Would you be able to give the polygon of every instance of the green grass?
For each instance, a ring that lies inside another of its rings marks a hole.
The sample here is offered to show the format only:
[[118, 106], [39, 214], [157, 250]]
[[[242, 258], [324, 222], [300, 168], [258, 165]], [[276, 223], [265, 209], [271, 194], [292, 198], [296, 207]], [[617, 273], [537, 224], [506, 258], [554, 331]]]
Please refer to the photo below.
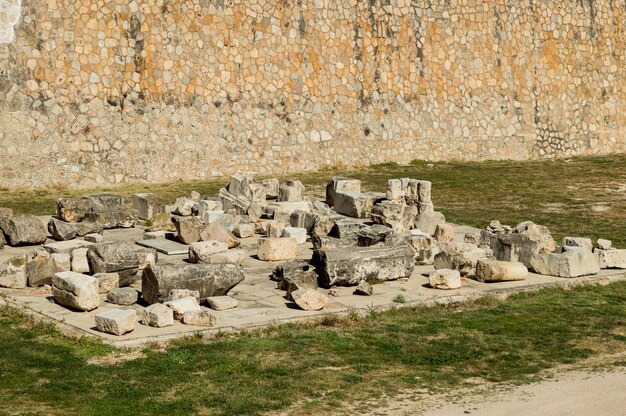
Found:
[[[295, 174], [287, 176], [301, 179], [309, 191], [319, 196], [323, 196], [325, 183], [334, 174], [362, 179], [365, 190], [384, 191], [389, 178], [409, 177], [433, 181], [433, 199], [435, 206], [445, 214], [449, 221], [483, 228], [493, 219], [499, 219], [502, 223], [512, 225], [528, 220], [548, 226], [558, 240], [566, 235], [570, 235], [607, 238], [613, 240], [616, 246], [626, 247], [626, 235], [624, 221], [626, 217], [626, 155], [611, 156], [516, 162], [509, 161], [485, 162], [434, 162], [416, 161], [406, 166], [391, 163], [372, 166], [356, 170], [331, 170]], [[215, 178], [210, 180], [163, 184], [143, 184], [121, 185], [98, 189], [78, 190], [0, 191], [0, 206], [13, 207], [17, 212], [41, 215], [54, 213], [54, 201], [60, 196], [76, 196], [95, 192], [110, 191], [129, 196], [138, 192], [154, 192], [170, 202], [194, 190], [204, 194], [213, 194], [227, 182], [227, 178]]]
[[0, 311], [0, 413], [107, 415], [200, 414], [251, 415], [296, 408], [298, 414], [323, 414], [344, 409], [347, 415], [355, 412], [354, 405], [368, 399], [388, 397], [407, 389], [427, 388], [434, 391], [464, 386], [464, 380], [475, 377], [494, 382], [524, 382], [534, 379], [543, 369], [580, 362], [595, 354], [626, 352], [626, 282], [601, 287], [579, 288], [569, 291], [550, 289], [531, 294], [517, 294], [505, 301], [486, 299], [460, 307], [408, 308], [373, 314], [366, 318], [324, 319], [321, 324], [291, 324], [235, 336], [226, 336], [214, 341], [204, 341], [198, 337], [174, 342], [165, 350], [146, 348], [140, 358], [109, 363], [112, 349], [94, 341], [65, 339], [50, 325], [35, 324], [7, 307]]

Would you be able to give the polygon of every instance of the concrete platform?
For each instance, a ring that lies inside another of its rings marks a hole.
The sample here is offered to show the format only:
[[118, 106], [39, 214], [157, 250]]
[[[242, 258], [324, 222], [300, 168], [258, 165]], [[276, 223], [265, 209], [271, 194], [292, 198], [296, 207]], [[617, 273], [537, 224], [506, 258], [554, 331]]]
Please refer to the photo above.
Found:
[[[107, 343], [119, 347], [136, 347], [151, 342], [162, 342], [200, 332], [209, 336], [216, 333], [255, 328], [293, 321], [320, 318], [329, 313], [343, 315], [356, 312], [365, 314], [373, 310], [383, 310], [405, 306], [447, 304], [470, 300], [489, 295], [505, 297], [512, 293], [539, 289], [550, 286], [570, 287], [587, 284], [607, 284], [614, 281], [626, 280], [626, 270], [603, 270], [597, 275], [569, 279], [531, 274], [523, 281], [487, 283], [464, 279], [462, 289], [445, 291], [429, 288], [427, 276], [434, 268], [430, 266], [417, 266], [410, 278], [374, 285], [374, 296], [354, 296], [352, 287], [338, 287], [339, 297], [329, 297], [329, 306], [322, 311], [308, 312], [299, 309], [284, 297], [286, 292], [276, 289], [276, 282], [270, 280], [269, 275], [280, 262], [264, 262], [256, 259], [256, 237], [241, 240], [241, 247], [248, 255], [243, 264], [246, 279], [228, 294], [239, 301], [239, 306], [235, 309], [211, 312], [216, 316], [216, 326], [209, 328], [184, 325], [177, 321], [172, 327], [158, 328], [149, 327], [138, 323], [134, 331], [122, 336], [106, 334], [96, 331], [94, 315], [103, 311], [120, 307], [105, 302], [106, 296], [101, 295], [101, 306], [92, 312], [75, 312], [56, 304], [49, 291], [42, 288], [10, 289], [0, 289], [0, 302], [17, 307], [42, 319], [51, 320], [68, 333], [100, 337]], [[135, 241], [143, 239], [143, 232], [140, 228], [110, 230], [104, 231], [104, 240], [116, 240]], [[0, 260], [33, 250], [33, 246], [16, 248], [6, 247], [0, 251]], [[183, 263], [188, 255], [168, 255], [159, 253], [159, 263]], [[299, 247], [299, 258], [311, 259], [311, 243]], [[456, 238], [461, 240], [470, 227], [455, 226]], [[401, 305], [392, 300], [401, 294], [406, 299]], [[135, 308], [141, 317], [143, 306], [135, 305], [125, 308]], [[328, 294], [328, 289], [319, 289], [320, 293]]]

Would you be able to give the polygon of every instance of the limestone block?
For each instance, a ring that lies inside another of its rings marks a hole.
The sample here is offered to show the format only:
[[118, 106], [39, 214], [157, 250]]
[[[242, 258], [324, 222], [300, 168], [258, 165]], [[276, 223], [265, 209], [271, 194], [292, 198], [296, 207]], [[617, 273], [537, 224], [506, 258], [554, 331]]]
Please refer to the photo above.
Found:
[[611, 240], [603, 239], [598, 239], [597, 241], [597, 245], [599, 249], [604, 250], [608, 250], [612, 249], [612, 242]]
[[88, 250], [87, 255], [90, 268], [93, 273], [103, 273], [114, 272], [118, 273], [120, 279], [119, 282], [120, 287], [127, 286], [134, 282], [137, 278], [137, 274], [138, 270], [141, 265], [141, 260], [137, 253], [131, 244], [124, 242], [112, 241], [91, 246]]
[[297, 180], [287, 180], [286, 182], [280, 185], [279, 189], [278, 202], [283, 202], [302, 201], [305, 188], [301, 181]]
[[137, 302], [139, 298], [139, 292], [135, 289], [127, 287], [120, 288], [115, 288], [108, 292], [106, 298], [107, 302], [119, 305], [129, 306]]
[[364, 247], [373, 246], [379, 243], [383, 243], [389, 235], [393, 234], [393, 230], [385, 225], [376, 224], [375, 225], [362, 228], [358, 231], [357, 238], [357, 242], [358, 246]]
[[335, 196], [337, 192], [344, 193], [361, 193], [361, 181], [357, 179], [354, 179], [342, 177], [334, 177], [326, 184], [326, 204], [331, 207], [335, 205]]
[[225, 243], [229, 248], [235, 247], [239, 245], [239, 242], [233, 234], [221, 224], [216, 222], [206, 226], [200, 233], [200, 239], [203, 241], [209, 241], [211, 240]]
[[596, 250], [596, 252], [599, 257], [600, 267], [604, 269], [608, 269], [612, 268], [619, 269], [626, 269], [626, 249], [612, 249], [610, 250]]
[[238, 223], [233, 230], [233, 233], [236, 237], [241, 238], [247, 238], [252, 237], [255, 233], [255, 224], [247, 223]]
[[482, 259], [478, 261], [476, 268], [476, 279], [481, 282], [490, 282], [511, 281], [524, 280], [528, 274], [528, 270], [524, 264], [519, 262], [510, 262]]
[[151, 305], [145, 308], [142, 315], [142, 323], [145, 325], [155, 327], [161, 327], [172, 326], [174, 322], [173, 310], [165, 305], [160, 303], [156, 303], [158, 304]]
[[298, 250], [298, 245], [296, 240], [292, 238], [284, 238], [264, 237], [259, 239], [257, 254], [259, 259], [263, 261], [277, 261], [293, 259], [297, 256]]
[[296, 305], [302, 309], [306, 311], [315, 311], [320, 310], [327, 306], [328, 302], [328, 298], [325, 296], [312, 289], [300, 289], [302, 290], [297, 290], [291, 293], [292, 298]]
[[194, 310], [184, 312], [181, 320], [183, 324], [188, 325], [200, 326], [207, 327], [211, 327], [215, 325], [216, 317], [209, 312], [202, 310], [198, 311]]
[[337, 192], [334, 196], [334, 208], [337, 213], [355, 218], [369, 218], [372, 212], [374, 205], [385, 199], [385, 194], [373, 192], [361, 193], [351, 193]]
[[244, 250], [230, 250], [222, 252], [211, 255], [208, 259], [208, 264], [241, 264], [247, 256]]
[[583, 248], [579, 248], [575, 250], [569, 250], [562, 253], [544, 253], [535, 255], [531, 260], [531, 267], [536, 273], [547, 275], [561, 277], [576, 277], [586, 275], [595, 274], [600, 271], [600, 261], [596, 255]]
[[433, 236], [440, 246], [444, 246], [449, 244], [454, 241], [454, 230], [452, 226], [444, 223], [436, 224], [435, 231]]
[[275, 238], [280, 237], [282, 236], [284, 228], [288, 225], [284, 222], [276, 221], [273, 220], [267, 223], [267, 229], [266, 236]]
[[89, 204], [87, 200], [82, 198], [61, 198], [56, 201], [56, 215], [60, 220], [72, 223], [79, 222], [83, 220], [89, 208]]
[[438, 289], [450, 290], [455, 289], [461, 289], [461, 275], [458, 270], [446, 269], [440, 269], [434, 271], [429, 274], [429, 283], [431, 287]]
[[50, 285], [52, 282], [52, 277], [56, 271], [55, 266], [50, 254], [44, 249], [40, 248], [26, 256], [26, 271], [28, 286], [35, 287], [46, 285]]
[[185, 297], [163, 303], [174, 311], [174, 320], [182, 320], [185, 313], [192, 311], [202, 311], [198, 301], [195, 297]]
[[161, 213], [165, 213], [165, 205], [158, 196], [152, 193], [141, 193], [133, 195], [133, 206], [137, 211], [139, 218], [146, 220], [153, 219], [154, 214]]
[[538, 253], [551, 253], [555, 251], [557, 247], [557, 245], [546, 226], [538, 225], [530, 221], [519, 223], [512, 232], [523, 234], [529, 237], [529, 238], [537, 243], [537, 247]]
[[238, 300], [235, 299], [229, 296], [218, 296], [214, 297], [208, 297], [206, 300], [209, 307], [214, 310], [219, 310], [217, 311], [232, 309], [238, 307]]
[[228, 244], [224, 242], [212, 240], [207, 241], [197, 242], [191, 244], [189, 248], [189, 260], [193, 263], [208, 263], [210, 257], [214, 254], [226, 251], [228, 250]]
[[77, 228], [77, 236], [84, 236], [92, 234], [102, 234], [104, 228], [103, 225], [96, 222], [82, 221], [73, 225]]
[[199, 202], [189, 198], [185, 197], [181, 197], [176, 199], [174, 209], [172, 212], [173, 215], [186, 217], [194, 214], [198, 212], [198, 206]]
[[76, 237], [78, 232], [78, 228], [73, 224], [62, 221], [55, 218], [51, 218], [48, 223], [48, 231], [55, 240], [60, 241], [70, 240]]
[[574, 247], [581, 247], [587, 249], [591, 252], [593, 250], [593, 246], [592, 241], [590, 238], [578, 237], [564, 237], [563, 242], [563, 246]]
[[172, 216], [172, 222], [174, 223], [179, 241], [185, 244], [190, 244], [201, 240], [200, 233], [205, 229], [205, 225], [199, 217], [193, 216]]
[[88, 258], [87, 256], [88, 248], [78, 248], [73, 250], [71, 254], [71, 271], [78, 273], [90, 273], [90, 268]]
[[113, 309], [111, 310], [105, 311], [95, 315], [95, 319], [96, 329], [99, 331], [119, 336], [134, 330], [138, 318], [135, 310], [129, 309]]
[[107, 293], [114, 289], [119, 288], [119, 275], [116, 273], [97, 273], [92, 276], [98, 280], [99, 292], [101, 294]]
[[85, 241], [93, 243], [99, 243], [103, 241], [103, 237], [101, 234], [95, 233], [85, 234], [84, 239]]
[[445, 218], [443, 214], [439, 212], [433, 211], [428, 211], [417, 214], [415, 221], [414, 228], [418, 229], [429, 235], [433, 235], [435, 231], [438, 224], [445, 224]]
[[391, 227], [395, 231], [401, 232], [410, 229], [414, 226], [417, 214], [417, 210], [415, 207], [406, 205], [404, 202], [392, 201], [385, 200], [378, 203], [372, 208], [371, 217], [373, 222]]
[[54, 275], [52, 281], [52, 293], [57, 303], [78, 310], [89, 311], [98, 307], [100, 303], [98, 280], [90, 276], [71, 271], [69, 272], [59, 272]]
[[372, 296], [374, 291], [372, 285], [365, 281], [360, 281], [356, 287], [354, 293], [354, 294], [364, 296]]
[[262, 180], [262, 185], [264, 186], [266, 195], [266, 199], [277, 199], [279, 194], [279, 188], [280, 184], [278, 179], [276, 178], [269, 178], [271, 179], [266, 179]]
[[282, 231], [282, 237], [290, 238], [294, 238], [298, 244], [305, 244], [307, 237], [307, 230], [304, 228], [289, 227], [285, 227]]
[[314, 263], [319, 273], [319, 283], [324, 287], [330, 287], [334, 285], [343, 286], [357, 285], [361, 280], [379, 281], [395, 280], [401, 278], [409, 278], [414, 268], [414, 251], [409, 245], [401, 245], [396, 247], [350, 247], [321, 250], [315, 251]]
[[144, 300], [149, 304], [166, 299], [172, 289], [180, 289], [197, 290], [201, 299], [211, 296], [225, 295], [235, 286], [244, 280], [244, 274], [239, 266], [228, 264], [165, 264], [161, 265], [150, 266], [144, 270], [142, 281], [142, 292]]
[[43, 244], [46, 240], [46, 229], [44, 225], [37, 217], [30, 215], [11, 216], [9, 219], [2, 222], [2, 230], [6, 236], [9, 245], [13, 246], [34, 245]]
[[25, 288], [27, 284], [26, 263], [26, 255], [19, 255], [6, 260], [0, 263], [0, 287], [19, 289]]
[[165, 300], [166, 301], [170, 301], [179, 299], [187, 297], [193, 297], [200, 301], [200, 292], [196, 290], [182, 289], [171, 289], [168, 296]]
[[71, 258], [70, 254], [66, 253], [51, 253], [51, 259], [53, 263], [54, 270], [55, 274], [56, 272], [71, 271]]
[[476, 272], [476, 268], [478, 260], [486, 258], [486, 253], [484, 249], [466, 244], [459, 247], [454, 247], [447, 248], [434, 256], [434, 263], [435, 269], [447, 269], [458, 270], [462, 276], [468, 275], [473, 276]]

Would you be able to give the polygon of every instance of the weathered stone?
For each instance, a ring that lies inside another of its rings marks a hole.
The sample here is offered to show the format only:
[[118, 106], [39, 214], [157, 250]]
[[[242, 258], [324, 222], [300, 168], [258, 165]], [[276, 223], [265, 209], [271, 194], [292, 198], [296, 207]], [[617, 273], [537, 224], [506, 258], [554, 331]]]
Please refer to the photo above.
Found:
[[71, 258], [70, 254], [66, 253], [51, 253], [51, 259], [53, 263], [54, 273], [58, 272], [69, 271], [71, 270]]
[[530, 221], [526, 221], [517, 225], [513, 231], [529, 237], [529, 238], [537, 243], [537, 249], [539, 254], [547, 253], [551, 253], [555, 251], [557, 247], [557, 245], [546, 226], [538, 225]]
[[200, 292], [196, 290], [180, 289], [171, 289], [168, 296], [165, 300], [166, 301], [170, 301], [179, 299], [187, 297], [193, 297], [200, 301]]
[[245, 251], [241, 250], [230, 250], [222, 252], [211, 255], [208, 259], [208, 264], [241, 264], [246, 257], [247, 257]]
[[564, 237], [563, 242], [563, 246], [574, 247], [581, 247], [593, 252], [593, 244], [590, 238], [578, 237]]
[[319, 283], [324, 287], [330, 287], [334, 285], [343, 286], [357, 285], [361, 280], [380, 281], [395, 280], [401, 278], [409, 278], [414, 268], [414, 251], [409, 245], [404, 245], [396, 247], [368, 247], [340, 248], [315, 251], [315, 264], [320, 277]]
[[267, 223], [266, 234], [264, 234], [268, 237], [277, 238], [282, 236], [283, 231], [286, 226], [287, 225], [283, 222], [273, 220]]
[[266, 179], [262, 180], [262, 185], [264, 186], [266, 195], [266, 199], [276, 199], [278, 198], [280, 182], [277, 178], [269, 178], [271, 179]]
[[244, 274], [240, 267], [229, 264], [165, 264], [152, 266], [144, 270], [142, 281], [142, 292], [144, 300], [150, 304], [166, 298], [172, 289], [181, 289], [198, 290], [201, 299], [212, 296], [219, 296], [224, 295], [235, 286], [244, 280]]
[[373, 246], [379, 243], [383, 243], [389, 235], [393, 233], [392, 229], [386, 226], [378, 224], [360, 229], [357, 235], [357, 244], [362, 247], [366, 247]]
[[415, 217], [415, 221], [414, 228], [418, 229], [430, 235], [433, 235], [435, 231], [438, 224], [445, 224], [445, 218], [443, 214], [439, 212], [433, 211], [428, 211], [420, 213]]
[[279, 186], [279, 190], [278, 201], [283, 202], [302, 201], [305, 188], [301, 181], [297, 180], [288, 180]]
[[373, 222], [391, 227], [395, 231], [404, 231], [413, 227], [415, 222], [415, 218], [417, 214], [417, 208], [407, 205], [403, 202], [385, 200], [378, 203], [372, 208], [371, 215]]
[[0, 287], [19, 289], [25, 288], [27, 284], [26, 263], [26, 255], [19, 255], [6, 260], [0, 263]]
[[209, 263], [209, 258], [214, 254], [229, 250], [228, 249], [228, 245], [220, 241], [210, 240], [208, 241], [196, 242], [191, 244], [189, 248], [189, 260], [193, 263]]
[[239, 245], [239, 242], [234, 235], [227, 229], [222, 225], [216, 222], [208, 225], [200, 231], [200, 239], [203, 241], [207, 241], [212, 240], [225, 243], [229, 248], [235, 247]]
[[144, 309], [142, 316], [142, 323], [145, 325], [155, 327], [161, 327], [172, 326], [174, 322], [173, 310], [167, 306], [161, 303], [157, 303], [149, 306]]
[[183, 324], [190, 325], [207, 327], [211, 327], [215, 325], [216, 317], [209, 312], [201, 310], [199, 311], [191, 310], [193, 311], [186, 311], [183, 315], [181, 320]]
[[373, 286], [364, 280], [361, 280], [357, 285], [355, 289], [354, 294], [364, 296], [372, 296], [374, 291]]
[[360, 221], [352, 219], [341, 219], [343, 220], [338, 220], [332, 228], [329, 234], [331, 237], [335, 237], [343, 240], [352, 241], [354, 245], [358, 242], [358, 238], [359, 232], [363, 229], [368, 227], [368, 225]]
[[337, 192], [334, 197], [334, 208], [337, 213], [355, 218], [369, 218], [372, 212], [374, 205], [385, 199], [385, 194], [373, 192], [361, 193], [349, 193]]
[[95, 243], [99, 243], [103, 241], [103, 236], [100, 234], [95, 233], [91, 233], [84, 236], [84, 240], [88, 242]]
[[307, 237], [307, 230], [304, 228], [289, 227], [285, 227], [282, 231], [282, 237], [289, 238], [294, 238], [298, 244], [305, 244]]
[[103, 230], [103, 225], [95, 222], [83, 221], [72, 225], [76, 226], [77, 232], [77, 236], [85, 236], [89, 234], [102, 234]]
[[236, 308], [238, 305], [238, 300], [235, 299], [229, 296], [217, 296], [213, 297], [207, 297], [206, 301], [208, 305], [211, 309], [220, 311], [225, 310]]
[[429, 283], [431, 287], [438, 289], [448, 290], [457, 289], [461, 289], [461, 275], [458, 270], [448, 269], [440, 269], [434, 271], [429, 274]]
[[242, 197], [252, 202], [263, 202], [266, 198], [266, 190], [264, 186], [256, 183], [251, 175], [243, 173], [236, 173], [230, 177], [230, 181], [227, 188], [228, 192], [238, 197]]
[[473, 276], [476, 272], [476, 267], [478, 260], [486, 258], [486, 253], [484, 249], [466, 244], [459, 247], [450, 247], [434, 256], [434, 265], [436, 270], [447, 269], [458, 270], [462, 276]]
[[[270, 277], [273, 280], [279, 282], [283, 281], [285, 278], [304, 272], [312, 270], [311, 265], [307, 262], [303, 260], [296, 260], [292, 261], [288, 261], [278, 265], [273, 271]], [[286, 288], [281, 288], [282, 290], [286, 290]]]
[[4, 247], [7, 243], [2, 230], [2, 228], [0, 225], [0, 249], [4, 248]]
[[[122, 207], [115, 209], [96, 209], [92, 208], [84, 217], [85, 222], [90, 223], [95, 223], [99, 225], [104, 229], [123, 228], [130, 228], [134, 226], [136, 222], [136, 212], [131, 207]], [[94, 232], [91, 229], [90, 232]]]
[[[464, 236], [464, 243], [476, 245], [480, 246], [482, 243], [481, 232], [478, 230], [474, 231], [467, 232]], [[492, 246], [489, 243], [488, 246]]]
[[70, 240], [76, 237], [78, 232], [78, 228], [74, 225], [57, 219], [52, 217], [48, 223], [48, 232], [52, 235], [53, 239], [60, 241]]
[[218, 195], [220, 199], [224, 211], [235, 210], [236, 214], [244, 215], [248, 213], [249, 208], [251, 205], [251, 201], [243, 196], [237, 196], [231, 193], [223, 188], [219, 190]]
[[491, 241], [491, 245], [495, 258], [502, 261], [520, 262], [530, 269], [531, 266], [531, 261], [534, 256], [540, 253], [540, 246], [538, 242], [530, 238], [527, 234], [515, 233], [511, 233], [509, 234], [500, 234], [494, 235], [496, 239]]
[[61, 198], [56, 201], [56, 216], [62, 220], [71, 223], [79, 222], [83, 220], [89, 208], [89, 204], [87, 200], [82, 198]]
[[78, 310], [89, 311], [99, 307], [100, 301], [97, 279], [86, 275], [70, 271], [71, 272], [59, 272], [54, 275], [52, 281], [52, 293], [57, 303]]
[[476, 268], [476, 279], [481, 282], [488, 282], [511, 281], [524, 280], [528, 274], [528, 270], [524, 264], [519, 262], [510, 262], [482, 259], [478, 261]]
[[101, 294], [108, 293], [114, 289], [119, 288], [119, 275], [116, 273], [97, 273], [92, 276], [98, 280], [99, 292]]
[[52, 260], [50, 255], [45, 249], [38, 249], [26, 256], [26, 273], [28, 286], [35, 287], [51, 284], [54, 273], [56, 272], [53, 260]]
[[185, 217], [181, 216], [173, 216], [172, 221], [175, 226], [179, 241], [185, 244], [190, 244], [201, 240], [200, 234], [206, 226], [201, 219], [195, 216], [189, 216]]
[[265, 261], [274, 261], [289, 260], [295, 258], [298, 252], [298, 245], [296, 240], [292, 238], [280, 238], [264, 237], [259, 239], [257, 253], [258, 259]]
[[334, 237], [323, 235], [314, 234], [311, 238], [312, 243], [314, 250], [325, 249], [329, 249], [343, 247], [354, 247], [358, 242], [351, 240], [341, 239]]
[[326, 184], [326, 204], [332, 207], [335, 203], [335, 195], [338, 193], [361, 193], [361, 181], [357, 179], [353, 179], [342, 177], [334, 177]]
[[46, 229], [43, 223], [38, 218], [30, 215], [11, 216], [9, 219], [2, 222], [2, 230], [6, 236], [8, 243], [12, 246], [32, 245], [43, 244], [46, 240]]
[[100, 273], [117, 272], [120, 278], [119, 283], [120, 287], [127, 286], [134, 282], [137, 278], [137, 273], [141, 263], [139, 257], [131, 244], [124, 242], [107, 242], [92, 246], [88, 250], [87, 256], [89, 261], [90, 268], [93, 273]]
[[187, 216], [191, 216], [198, 212], [198, 208], [199, 202], [189, 198], [185, 197], [181, 197], [176, 199], [173, 212], [172, 210], [173, 215], [186, 217]]
[[119, 336], [134, 330], [138, 318], [135, 310], [129, 309], [115, 309], [98, 313], [100, 314], [95, 315], [95, 319], [96, 329], [102, 332], [108, 333]]
[[600, 271], [600, 263], [598, 257], [594, 254], [583, 248], [578, 248], [574, 249], [570, 249], [562, 253], [544, 253], [535, 255], [531, 261], [531, 267], [536, 273], [547, 275], [561, 277], [576, 277], [586, 275], [595, 274]]
[[409, 239], [412, 246], [416, 253], [415, 258], [416, 264], [423, 265], [430, 265], [434, 264], [434, 257], [440, 252], [440, 248], [436, 240], [432, 237], [428, 235], [411, 235]]
[[440, 246], [445, 246], [453, 242], [454, 238], [454, 230], [452, 226], [444, 223], [436, 224], [435, 230], [433, 236]]
[[154, 214], [161, 213], [165, 213], [165, 205], [158, 196], [152, 193], [141, 193], [133, 195], [133, 208], [138, 212], [138, 217], [144, 220], [149, 220], [153, 218]]
[[611, 240], [603, 239], [598, 239], [597, 242], [598, 248], [602, 250], [608, 250], [612, 249], [612, 242]]
[[185, 313], [192, 311], [202, 311], [198, 301], [195, 297], [185, 297], [170, 301], [166, 301], [164, 304], [173, 310], [175, 320], [182, 320]]
[[603, 269], [608, 269], [612, 268], [619, 269], [626, 269], [626, 249], [621, 249], [599, 250], [599, 249], [595, 251], [599, 258], [600, 266]]
[[106, 298], [107, 302], [115, 304], [122, 305], [126, 306], [131, 305], [137, 302], [139, 298], [139, 294], [137, 290], [132, 288], [126, 287], [116, 288], [108, 292]]
[[176, 238], [176, 234], [174, 232], [162, 230], [163, 231], [144, 232], [143, 237], [146, 240], [160, 240], [164, 239], [173, 240]]
[[78, 248], [73, 250], [71, 254], [71, 271], [78, 273], [90, 273], [91, 271], [87, 255], [88, 251], [88, 248]]
[[233, 233], [236, 237], [241, 238], [248, 238], [254, 236], [255, 232], [255, 224], [247, 223], [238, 223], [233, 230]]
[[217, 218], [214, 222], [215, 222], [221, 225], [230, 232], [233, 232], [236, 226], [240, 223], [243, 216], [239, 215], [236, 216], [228, 213], [224, 213]]
[[404, 204], [404, 196], [405, 198], [404, 190], [402, 185], [402, 181], [399, 179], [391, 179], [387, 181], [387, 185], [386, 198], [390, 201], [400, 201]]
[[302, 290], [297, 290], [291, 293], [291, 297], [298, 307], [306, 311], [315, 311], [320, 310], [327, 306], [328, 302], [328, 298], [325, 296], [312, 289], [300, 289]]
[[71, 254], [75, 250], [79, 248], [87, 248], [94, 245], [92, 243], [76, 239], [74, 240], [63, 241], [44, 244], [43, 248], [52, 254], [57, 253]]
[[281, 281], [278, 284], [278, 289], [287, 291], [287, 299], [292, 300], [291, 293], [297, 290], [304, 289], [317, 289], [318, 287], [317, 275], [314, 270], [310, 270], [306, 271], [302, 271], [296, 272], [291, 273]]
[[224, 213], [223, 208], [222, 201], [218, 198], [214, 198], [208, 199], [209, 198], [199, 201], [198, 206], [198, 215], [205, 223], [209, 223], [208, 219], [211, 213], [216, 212]]

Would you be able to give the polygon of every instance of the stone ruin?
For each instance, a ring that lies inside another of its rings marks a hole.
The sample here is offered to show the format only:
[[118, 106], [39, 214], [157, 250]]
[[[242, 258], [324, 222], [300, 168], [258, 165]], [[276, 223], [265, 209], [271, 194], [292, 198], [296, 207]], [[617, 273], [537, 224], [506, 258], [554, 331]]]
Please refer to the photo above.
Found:
[[[151, 193], [135, 194], [130, 205], [119, 195], [99, 194], [76, 198], [60, 198], [56, 204], [56, 214], [46, 225], [36, 216], [14, 215], [11, 209], [0, 208], [0, 247], [34, 246], [23, 254], [3, 259], [0, 265], [0, 287], [24, 290], [28, 287], [48, 287], [56, 303], [73, 311], [91, 311], [100, 307], [102, 301], [121, 306], [142, 304], [143, 313], [121, 307], [94, 315], [96, 329], [111, 334], [122, 335], [133, 330], [138, 322], [153, 327], [172, 326], [176, 320], [187, 325], [211, 327], [217, 322], [211, 311], [237, 308], [238, 301], [227, 294], [246, 278], [241, 264], [248, 256], [240, 244], [254, 244], [258, 261], [277, 263], [269, 277], [292, 303], [307, 311], [323, 310], [339, 286], [353, 286], [355, 296], [373, 296], [378, 282], [410, 278], [417, 264], [435, 266], [427, 278], [432, 289], [460, 289], [467, 277], [482, 283], [524, 280], [530, 271], [538, 274], [568, 278], [594, 274], [605, 268], [626, 268], [626, 250], [613, 248], [610, 241], [599, 239], [594, 247], [590, 238], [568, 237], [558, 246], [546, 227], [527, 221], [512, 227], [492, 221], [487, 228], [455, 237], [455, 230], [433, 206], [430, 181], [405, 178], [388, 180], [386, 192], [362, 192], [360, 180], [336, 176], [327, 183], [325, 201], [304, 197], [305, 188], [301, 181], [269, 179], [257, 183], [249, 174], [232, 175], [229, 184], [213, 196], [202, 196], [195, 192], [168, 205]], [[141, 226], [145, 227], [143, 239], [134, 241], [109, 240], [103, 237], [103, 230]], [[159, 257], [185, 255], [184, 262], [161, 261]], [[312, 248], [303, 259], [302, 254], [305, 246]]]

